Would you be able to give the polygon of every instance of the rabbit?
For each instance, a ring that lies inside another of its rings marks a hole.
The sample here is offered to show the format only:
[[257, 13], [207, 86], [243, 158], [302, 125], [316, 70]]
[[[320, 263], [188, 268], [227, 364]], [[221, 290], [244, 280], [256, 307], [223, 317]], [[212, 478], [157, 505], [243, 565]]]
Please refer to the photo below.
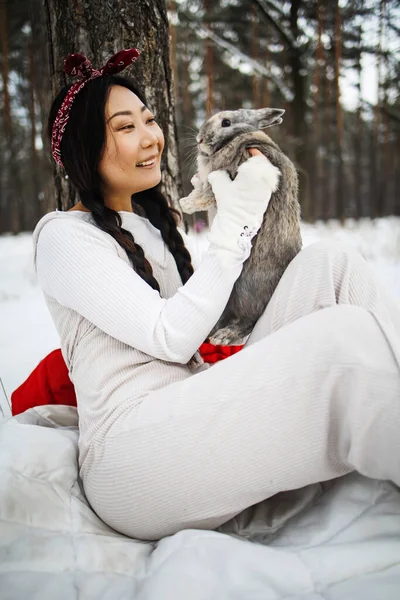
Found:
[[261, 108], [219, 112], [203, 123], [196, 138], [198, 145], [198, 177], [192, 178], [195, 188], [188, 196], [179, 200], [183, 212], [189, 214], [216, 206], [215, 198], [207, 177], [209, 173], [215, 170], [226, 170], [234, 180], [239, 165], [249, 158], [248, 148], [258, 148], [281, 173], [278, 188], [272, 195], [260, 229], [252, 241], [252, 249], [249, 257], [244, 263], [242, 271], [234, 286], [227, 304], [220, 318], [209, 334], [207, 341], [216, 345], [239, 345], [243, 344], [264, 311], [276, 288], [283, 273], [288, 265], [301, 249], [302, 243], [300, 228], [300, 206], [298, 200], [298, 176], [294, 165], [269, 136], [260, 130], [282, 122], [283, 109]]

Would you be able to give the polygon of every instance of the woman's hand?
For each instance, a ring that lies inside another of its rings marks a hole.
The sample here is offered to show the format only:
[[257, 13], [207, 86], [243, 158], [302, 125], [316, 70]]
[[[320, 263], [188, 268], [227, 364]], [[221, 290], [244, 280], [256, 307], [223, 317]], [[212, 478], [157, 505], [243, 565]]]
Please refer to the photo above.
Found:
[[231, 180], [229, 173], [223, 170], [212, 171], [208, 176], [208, 180], [212, 188], [217, 204], [217, 214], [212, 224], [208, 238], [210, 243], [240, 253], [244, 260], [249, 256], [252, 247], [250, 242], [260, 228], [272, 194], [277, 188], [279, 183], [280, 171], [256, 148], [249, 149], [250, 157], [238, 167], [237, 174], [234, 180]]
[[259, 149], [255, 148], [249, 148], [248, 150], [251, 156], [262, 156], [264, 157], [267, 162], [268, 160], [262, 153]]
[[[201, 187], [201, 185], [198, 172], [193, 175], [193, 176], [190, 181], [193, 187], [196, 189]], [[265, 160], [268, 160], [261, 152], [259, 149], [255, 148], [249, 148], [248, 150], [251, 156], [264, 156]]]

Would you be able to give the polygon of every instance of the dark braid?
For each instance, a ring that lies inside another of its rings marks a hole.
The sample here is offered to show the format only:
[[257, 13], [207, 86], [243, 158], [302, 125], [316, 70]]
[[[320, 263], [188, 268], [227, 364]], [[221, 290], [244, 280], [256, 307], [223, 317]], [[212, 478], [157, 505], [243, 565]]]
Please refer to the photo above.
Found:
[[[132, 200], [133, 209], [137, 203], [141, 208], [135, 212], [147, 217], [154, 227], [160, 230], [163, 239], [174, 258], [183, 284], [190, 278], [194, 271], [191, 261], [191, 257], [177, 228], [176, 216], [180, 217], [179, 212], [169, 206], [165, 197], [157, 187], [133, 195]], [[79, 194], [83, 205], [91, 211], [94, 219], [99, 228], [111, 235], [126, 252], [135, 271], [154, 289], [160, 291], [159, 285], [153, 274], [151, 264], [145, 257], [142, 247], [135, 242], [131, 232], [122, 228], [122, 218], [118, 212], [105, 206], [103, 200], [100, 195], [80, 191]]]
[[80, 192], [80, 197], [83, 205], [90, 210], [95, 221], [98, 227], [105, 232], [111, 235], [126, 252], [135, 271], [155, 290], [160, 291], [159, 285], [157, 281], [154, 277], [151, 265], [145, 257], [142, 247], [134, 241], [133, 235], [129, 231], [122, 228], [122, 219], [120, 214], [116, 211], [104, 205], [102, 198], [98, 195], [91, 193]]
[[160, 190], [160, 184], [153, 188], [134, 194], [132, 198], [134, 203], [142, 207], [146, 216], [155, 228], [159, 229], [163, 239], [174, 258], [183, 284], [190, 278], [194, 271], [191, 261], [191, 257], [177, 228], [177, 219], [181, 219], [178, 211], [170, 207], [165, 197]]

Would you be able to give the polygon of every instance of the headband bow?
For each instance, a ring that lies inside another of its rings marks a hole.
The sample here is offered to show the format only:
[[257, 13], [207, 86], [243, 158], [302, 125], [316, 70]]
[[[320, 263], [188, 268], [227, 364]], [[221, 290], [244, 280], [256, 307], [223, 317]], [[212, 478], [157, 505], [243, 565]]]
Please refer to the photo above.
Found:
[[88, 81], [104, 75], [110, 75], [118, 73], [123, 70], [140, 56], [140, 52], [135, 48], [130, 48], [121, 51], [112, 56], [100, 70], [96, 70], [88, 58], [81, 54], [72, 54], [68, 55], [64, 62], [64, 72], [71, 76], [79, 77], [79, 81], [71, 86], [58, 112], [53, 125], [51, 142], [53, 159], [62, 167], [60, 148], [62, 138], [69, 116], [72, 104], [76, 96]]

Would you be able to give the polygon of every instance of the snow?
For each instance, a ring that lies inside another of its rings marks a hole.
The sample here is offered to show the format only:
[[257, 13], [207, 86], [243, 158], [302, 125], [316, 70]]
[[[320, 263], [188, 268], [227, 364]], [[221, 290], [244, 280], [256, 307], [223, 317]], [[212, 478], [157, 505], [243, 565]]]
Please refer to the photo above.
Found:
[[[8, 234], [0, 236], [0, 312], [1, 316], [0, 337], [0, 375], [9, 401], [12, 392], [24, 381], [40, 361], [51, 351], [59, 347], [59, 338], [52, 322], [34, 272], [32, 258], [32, 233], [22, 233], [15, 236]], [[314, 225], [302, 224], [302, 232], [304, 246], [322, 239], [328, 239], [349, 244], [358, 249], [367, 261], [371, 263], [383, 284], [400, 300], [400, 216], [374, 220], [364, 219], [359, 221], [347, 220], [343, 227], [336, 221], [318, 222]], [[207, 245], [206, 234], [190, 234], [190, 248], [196, 263]], [[9, 414], [7, 403], [0, 385], [0, 404], [5, 414]]]

